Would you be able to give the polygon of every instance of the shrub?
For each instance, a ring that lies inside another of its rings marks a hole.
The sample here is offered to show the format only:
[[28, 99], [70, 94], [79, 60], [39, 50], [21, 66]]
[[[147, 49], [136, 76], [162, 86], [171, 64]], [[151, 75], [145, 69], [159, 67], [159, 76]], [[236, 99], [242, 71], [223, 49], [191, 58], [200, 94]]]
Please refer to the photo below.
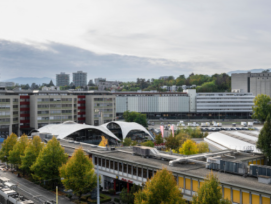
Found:
[[113, 189], [109, 189], [109, 191], [108, 191], [110, 195], [115, 195], [115, 190]]
[[114, 198], [114, 201], [118, 203], [120, 202], [120, 199], [116, 198]]

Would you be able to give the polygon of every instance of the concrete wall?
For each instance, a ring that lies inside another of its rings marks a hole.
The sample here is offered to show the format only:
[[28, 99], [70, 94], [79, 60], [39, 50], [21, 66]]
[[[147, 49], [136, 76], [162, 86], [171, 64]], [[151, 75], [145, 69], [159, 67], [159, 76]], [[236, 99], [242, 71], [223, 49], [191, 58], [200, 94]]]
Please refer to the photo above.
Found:
[[122, 113], [126, 111], [126, 110], [139, 112], [148, 113], [169, 112], [189, 112], [189, 97], [187, 96], [174, 96], [174, 94], [164, 94], [169, 96], [156, 95], [150, 96], [116, 96], [116, 112], [118, 113]]
[[246, 92], [248, 92], [248, 73], [233, 73], [231, 76], [231, 89], [242, 89]]

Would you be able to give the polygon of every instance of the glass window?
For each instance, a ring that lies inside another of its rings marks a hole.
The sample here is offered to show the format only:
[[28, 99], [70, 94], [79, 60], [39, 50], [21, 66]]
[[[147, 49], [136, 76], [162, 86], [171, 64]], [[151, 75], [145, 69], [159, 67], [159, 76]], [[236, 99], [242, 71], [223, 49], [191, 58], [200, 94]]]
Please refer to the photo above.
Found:
[[94, 162], [95, 165], [97, 165], [97, 157], [95, 157]]
[[140, 172], [142, 172], [142, 168], [138, 167], [138, 177], [142, 177], [142, 173]]
[[109, 168], [109, 160], [106, 160], [106, 168]]
[[122, 172], [122, 163], [119, 163], [119, 171]]
[[137, 176], [137, 167], [135, 166], [133, 166], [133, 175], [136, 176]]
[[148, 178], [151, 179], [153, 175], [153, 170], [148, 170]]
[[127, 173], [127, 164], [123, 164], [123, 172], [126, 173]]
[[115, 164], [114, 169], [117, 170], [118, 170], [118, 162], [115, 162]]
[[99, 164], [100, 167], [101, 165], [101, 158], [98, 158]]
[[110, 161], [110, 169], [114, 169], [113, 162], [114, 161]]
[[132, 174], [132, 166], [130, 165], [128, 165], [128, 174]]
[[144, 168], [143, 171], [143, 178], [147, 178], [147, 169]]
[[102, 159], [102, 167], [105, 167], [105, 159]]

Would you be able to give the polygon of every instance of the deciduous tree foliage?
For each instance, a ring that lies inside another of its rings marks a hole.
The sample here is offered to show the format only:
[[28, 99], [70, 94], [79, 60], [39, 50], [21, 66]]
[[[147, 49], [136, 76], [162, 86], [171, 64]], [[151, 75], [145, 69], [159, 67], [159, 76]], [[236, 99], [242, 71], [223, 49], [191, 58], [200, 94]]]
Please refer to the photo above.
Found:
[[155, 137], [155, 142], [156, 144], [160, 144], [163, 143], [163, 139], [161, 135], [162, 134], [157, 134]]
[[198, 153], [202, 153], [209, 152], [209, 148], [208, 143], [204, 142], [199, 142], [201, 143], [197, 144], [198, 149]]
[[40, 152], [44, 147], [45, 145], [41, 140], [39, 136], [34, 136], [32, 140], [31, 139], [28, 145], [25, 150], [25, 154], [22, 156], [21, 157], [21, 164], [20, 169], [23, 169], [25, 172], [30, 173], [30, 168], [35, 162]]
[[149, 140], [147, 141], [146, 141], [140, 144], [143, 146], [154, 147], [154, 142]]
[[165, 143], [166, 148], [169, 149], [175, 150], [179, 148], [179, 141], [177, 137], [173, 137], [171, 134], [170, 136], [165, 138], [166, 142]]
[[0, 160], [3, 162], [8, 162], [8, 157], [9, 159], [10, 152], [13, 148], [17, 141], [17, 135], [13, 133], [11, 135], [6, 138], [8, 139], [5, 139], [2, 145], [2, 147], [0, 151]]
[[262, 94], [258, 94], [254, 99], [254, 106], [252, 107], [253, 111], [253, 115], [251, 116], [255, 119], [259, 119], [257, 120], [264, 122], [269, 114], [271, 113], [271, 99], [268, 95]]
[[228, 200], [222, 199], [222, 195], [221, 190], [220, 183], [216, 175], [215, 175], [211, 172], [206, 178], [199, 190], [197, 194], [193, 196], [193, 199], [192, 204], [230, 204], [232, 203]]
[[257, 148], [261, 150], [263, 154], [267, 157], [268, 161], [268, 164], [271, 165], [271, 118], [270, 114], [268, 115], [263, 127], [260, 132], [256, 146], [257, 146]]
[[14, 146], [12, 150], [8, 153], [10, 154], [8, 158], [9, 162], [13, 164], [18, 165], [20, 166], [21, 162], [21, 156], [24, 156], [25, 150], [28, 144], [29, 144], [29, 140], [27, 136], [27, 135], [23, 134], [25, 135], [22, 135]]
[[134, 184], [129, 192], [128, 193], [126, 188], [123, 188], [120, 194], [120, 199], [122, 202], [123, 203], [130, 204], [134, 204], [135, 196], [134, 194], [141, 189], [140, 186]]
[[51, 182], [52, 183], [56, 183], [53, 181], [59, 181], [59, 167], [61, 167], [67, 161], [68, 155], [64, 152], [64, 148], [62, 148], [59, 142], [54, 136], [41, 151], [37, 158], [35, 162], [31, 167], [30, 170], [35, 173], [32, 174], [33, 178], [41, 180], [47, 180]]
[[135, 204], [162, 204], [160, 203], [167, 204], [184, 204], [185, 202], [182, 197], [181, 193], [177, 186], [175, 179], [171, 172], [164, 168], [156, 173], [152, 178], [152, 179], [147, 181], [143, 190], [139, 190], [135, 195]]
[[130, 146], [132, 143], [132, 139], [128, 137], [126, 137], [123, 141], [123, 146]]
[[94, 166], [91, 159], [88, 158], [85, 154], [82, 148], [80, 148], [76, 150], [75, 151], [72, 156], [68, 161], [67, 163], [62, 165], [59, 169], [60, 175], [64, 179], [61, 181], [66, 189], [72, 189], [79, 196], [79, 200], [80, 200], [83, 193], [93, 191], [91, 190], [97, 186], [97, 175], [96, 175], [94, 170]]
[[123, 114], [123, 116], [126, 122], [135, 122], [142, 125], [142, 126], [147, 127], [148, 127], [146, 114], [142, 114], [134, 111], [129, 112], [131, 111], [125, 111]]
[[186, 155], [188, 155], [197, 154], [199, 150], [196, 143], [192, 140], [186, 140], [183, 144], [179, 150], [180, 153]]

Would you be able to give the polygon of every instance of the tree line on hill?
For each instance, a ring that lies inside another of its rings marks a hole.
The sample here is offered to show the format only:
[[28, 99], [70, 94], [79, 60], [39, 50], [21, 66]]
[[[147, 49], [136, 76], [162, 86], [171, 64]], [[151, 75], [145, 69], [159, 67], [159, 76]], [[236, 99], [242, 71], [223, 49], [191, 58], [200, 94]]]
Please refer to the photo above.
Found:
[[[191, 73], [188, 77], [185, 77], [185, 75], [181, 75], [175, 79], [173, 76], [169, 76], [168, 78], [164, 79], [156, 79], [152, 78], [152, 79], [137, 78], [136, 82], [124, 82], [120, 85], [123, 87], [119, 90], [122, 91], [135, 91], [140, 90], [147, 91], [154, 90], [161, 91], [165, 91], [167, 90], [160, 88], [163, 86], [170, 86], [174, 85], [178, 86], [187, 85], [196, 85], [197, 87], [197, 92], [220, 92], [231, 91], [231, 77], [225, 73], [219, 74], [215, 74], [211, 76], [208, 75], [198, 74]], [[179, 88], [178, 91], [182, 91], [182, 88]]]

